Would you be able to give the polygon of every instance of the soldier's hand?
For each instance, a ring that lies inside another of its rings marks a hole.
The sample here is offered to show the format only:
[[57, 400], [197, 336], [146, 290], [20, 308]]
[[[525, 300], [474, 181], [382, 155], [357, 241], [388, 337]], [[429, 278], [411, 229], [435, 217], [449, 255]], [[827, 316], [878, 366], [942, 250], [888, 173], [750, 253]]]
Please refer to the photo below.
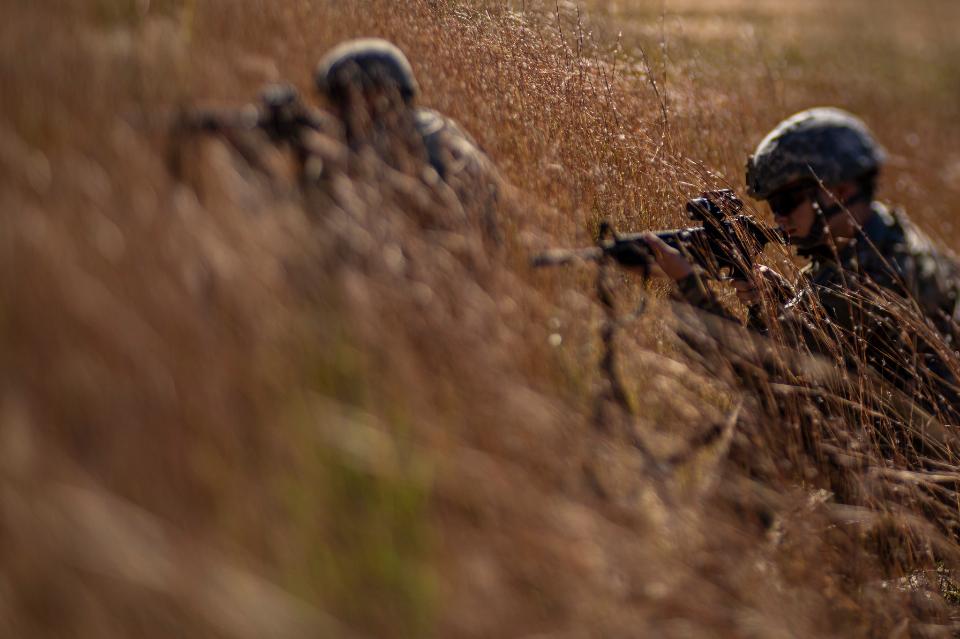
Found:
[[650, 249], [654, 259], [655, 268], [651, 270], [654, 275], [667, 277], [675, 281], [681, 280], [693, 273], [693, 268], [689, 262], [679, 251], [668, 245], [656, 235], [648, 232], [644, 234], [643, 239]]
[[777, 303], [784, 303], [793, 295], [793, 288], [783, 276], [766, 266], [760, 265], [755, 270], [755, 277], [750, 281], [735, 279], [733, 284], [738, 300], [747, 306], [754, 306], [760, 303], [761, 297], [761, 286], [767, 289]]

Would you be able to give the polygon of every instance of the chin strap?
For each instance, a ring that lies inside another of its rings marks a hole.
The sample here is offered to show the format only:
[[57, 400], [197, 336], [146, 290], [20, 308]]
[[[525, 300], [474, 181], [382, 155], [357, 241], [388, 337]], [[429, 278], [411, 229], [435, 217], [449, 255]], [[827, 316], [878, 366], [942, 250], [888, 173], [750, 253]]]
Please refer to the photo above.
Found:
[[825, 221], [828, 221], [841, 212], [847, 209], [851, 206], [870, 199], [865, 190], [859, 189], [858, 191], [842, 202], [835, 202], [829, 206], [825, 207], [821, 205], [818, 197], [815, 203], [816, 208], [822, 213], [818, 217], [822, 216]]
[[831, 205], [824, 207], [821, 203], [819, 194], [813, 203], [815, 218], [809, 234], [805, 237], [792, 239], [791, 243], [798, 248], [798, 255], [807, 256], [819, 253], [818, 248], [823, 246], [827, 222], [851, 206], [870, 199], [866, 191], [861, 189], [842, 202], [834, 201]]

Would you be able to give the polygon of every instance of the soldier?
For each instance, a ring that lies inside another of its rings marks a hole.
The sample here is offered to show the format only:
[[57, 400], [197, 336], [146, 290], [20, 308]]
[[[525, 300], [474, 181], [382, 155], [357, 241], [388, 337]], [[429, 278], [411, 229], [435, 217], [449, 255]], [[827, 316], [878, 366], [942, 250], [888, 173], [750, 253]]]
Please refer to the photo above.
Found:
[[419, 88], [408, 60], [397, 47], [382, 39], [357, 39], [340, 44], [325, 55], [318, 65], [315, 77], [317, 88], [343, 123], [347, 144], [358, 153], [370, 148], [394, 168], [414, 174], [422, 174], [423, 165], [427, 164], [433, 176], [452, 188], [459, 200], [481, 226], [485, 236], [496, 243], [501, 241], [496, 219], [497, 200], [502, 190], [501, 179], [494, 165], [469, 134], [451, 120], [433, 110], [418, 106]]
[[[781, 123], [762, 140], [747, 164], [747, 189], [752, 196], [768, 202], [775, 219], [799, 254], [810, 258], [794, 293], [773, 313], [779, 325], [816, 350], [828, 350], [812, 328], [811, 316], [822, 318], [841, 348], [867, 343], [866, 360], [887, 377], [900, 383], [917, 381], [916, 366], [899, 358], [904, 335], [882, 301], [891, 295], [919, 309], [949, 342], [957, 329], [960, 270], [953, 258], [935, 248], [929, 238], [913, 225], [902, 211], [891, 209], [874, 200], [877, 177], [886, 156], [862, 121], [837, 108], [815, 108], [795, 114]], [[647, 239], [663, 272], [677, 282], [681, 294], [691, 303], [724, 315], [715, 297], [706, 289], [687, 260], [651, 234]], [[766, 330], [758, 282], [772, 282], [779, 291], [792, 290], [782, 277], [762, 266], [760, 276], [752, 282], [734, 282], [738, 297], [749, 308], [752, 324]], [[911, 346], [925, 357], [928, 370], [946, 385], [937, 391], [953, 399], [950, 373], [929, 344]]]

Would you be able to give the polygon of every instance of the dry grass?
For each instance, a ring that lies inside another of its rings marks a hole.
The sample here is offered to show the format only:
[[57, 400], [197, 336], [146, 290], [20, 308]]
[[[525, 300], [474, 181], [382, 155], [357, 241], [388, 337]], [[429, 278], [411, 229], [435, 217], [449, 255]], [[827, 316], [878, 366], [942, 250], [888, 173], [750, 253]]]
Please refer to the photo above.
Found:
[[[658, 3], [551, 4], [426, 1], [361, 3], [75, 0], [54, 7], [6, 0], [0, 34], [0, 291], [0, 337], [5, 363], [0, 389], [0, 634], [7, 636], [677, 636], [948, 636], [955, 631], [957, 476], [955, 430], [892, 394], [866, 370], [851, 374], [669, 303], [659, 292], [614, 273], [619, 317], [642, 300], [645, 310], [616, 331], [616, 373], [627, 389], [628, 407], [605, 401], [610, 380], [598, 369], [603, 311], [594, 300], [592, 269], [534, 273], [525, 266], [531, 251], [554, 244], [588, 244], [601, 217], [633, 229], [678, 225], [684, 199], [705, 188], [740, 184], [743, 157], [764, 131], [789, 112], [817, 103], [838, 103], [861, 112], [894, 153], [885, 191], [945, 242], [957, 237], [946, 216], [957, 190], [953, 46], [943, 3], [922, 3], [927, 12], [865, 2], [785, 12], [776, 5], [683, 3], [663, 15]], [[449, 224], [450, 201], [371, 158], [341, 157], [328, 181], [300, 190], [292, 180], [266, 177], [216, 138], [175, 142], [163, 124], [177, 105], [245, 102], [267, 79], [288, 78], [309, 94], [310, 71], [320, 53], [346, 36], [387, 36], [408, 52], [424, 88], [424, 102], [454, 116], [483, 143], [516, 190], [500, 212], [507, 246], [488, 255], [471, 232]], [[926, 330], [908, 308], [892, 308], [914, 335]], [[172, 150], [185, 161], [179, 179], [168, 170]]]

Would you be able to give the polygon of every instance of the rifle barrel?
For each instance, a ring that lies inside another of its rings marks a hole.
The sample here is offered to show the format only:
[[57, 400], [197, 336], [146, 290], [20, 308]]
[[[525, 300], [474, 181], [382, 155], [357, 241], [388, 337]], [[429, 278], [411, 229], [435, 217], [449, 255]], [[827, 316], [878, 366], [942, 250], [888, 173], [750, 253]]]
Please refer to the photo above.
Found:
[[534, 256], [530, 263], [535, 267], [558, 266], [565, 265], [580, 261], [597, 261], [603, 256], [604, 252], [600, 247], [589, 247], [578, 249], [551, 249]]
[[252, 130], [258, 127], [261, 117], [259, 111], [251, 105], [234, 110], [193, 109], [181, 112], [177, 123], [182, 129], [190, 131], [215, 132], [230, 130]]

